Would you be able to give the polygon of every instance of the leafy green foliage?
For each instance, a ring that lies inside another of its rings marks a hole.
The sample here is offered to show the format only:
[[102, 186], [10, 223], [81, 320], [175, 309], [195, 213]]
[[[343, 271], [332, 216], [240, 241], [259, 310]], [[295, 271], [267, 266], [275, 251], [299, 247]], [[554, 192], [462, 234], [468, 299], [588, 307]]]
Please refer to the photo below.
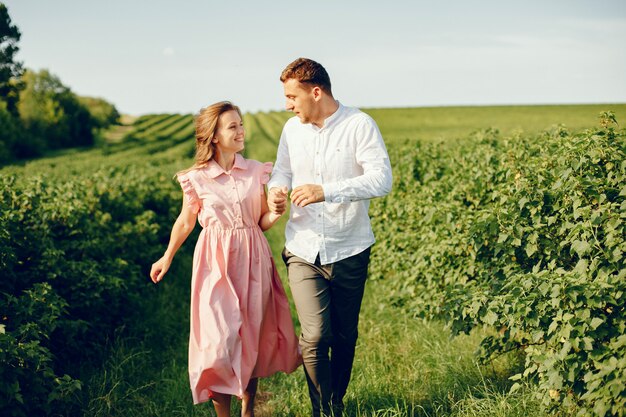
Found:
[[[34, 161], [22, 168], [5, 169], [0, 177], [0, 276], [0, 352], [3, 384], [0, 393], [0, 414], [20, 416], [40, 415], [65, 410], [71, 414], [81, 385], [79, 374], [81, 362], [97, 361], [112, 334], [145, 314], [149, 301], [145, 294], [155, 290], [148, 277], [150, 263], [160, 255], [180, 203], [180, 189], [169, 175], [181, 168], [181, 157], [187, 153], [166, 151], [149, 155], [143, 145], [130, 149], [108, 150], [116, 156], [104, 159], [101, 151], [83, 152], [81, 158], [67, 156]], [[164, 140], [165, 145], [174, 143], [178, 138]]]
[[63, 403], [64, 399], [69, 398], [80, 388], [80, 382], [66, 375], [57, 376], [53, 368], [53, 356], [47, 345], [51, 335], [57, 327], [57, 320], [65, 311], [67, 303], [53, 291], [49, 283], [38, 283], [18, 296], [7, 295], [3, 300], [6, 304], [2, 319], [0, 327], [0, 361], [2, 365], [0, 372], [3, 383], [0, 389], [1, 407], [2, 415], [13, 416], [31, 416], [33, 411], [49, 413]]
[[394, 149], [395, 181], [393, 195], [373, 207], [377, 238], [387, 244], [378, 248], [372, 264], [373, 275], [395, 282], [394, 302], [418, 316], [443, 318], [449, 322], [454, 333], [467, 332], [476, 327], [489, 326], [499, 331], [482, 341], [483, 359], [516, 349], [525, 354], [525, 369], [513, 379], [535, 378], [544, 394], [543, 401], [547, 408], [561, 406], [579, 410], [579, 415], [623, 415], [626, 407], [626, 294], [626, 271], [624, 267], [626, 202], [626, 134], [615, 130], [615, 117], [605, 112], [600, 129], [571, 134], [561, 126], [536, 137], [513, 136], [502, 139], [495, 130], [479, 131], [470, 140], [453, 143], [435, 143]]

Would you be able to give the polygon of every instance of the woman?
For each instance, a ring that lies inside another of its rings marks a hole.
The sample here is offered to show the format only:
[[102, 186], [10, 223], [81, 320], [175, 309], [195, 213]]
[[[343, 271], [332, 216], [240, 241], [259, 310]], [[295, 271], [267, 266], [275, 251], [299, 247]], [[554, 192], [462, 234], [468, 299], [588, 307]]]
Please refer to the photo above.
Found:
[[189, 352], [189, 373], [194, 405], [212, 399], [218, 417], [229, 417], [232, 394], [242, 399], [242, 416], [252, 416], [258, 379], [280, 371], [291, 373], [301, 362], [287, 298], [275, 268], [268, 243], [263, 232], [271, 227], [281, 216], [270, 212], [267, 205], [265, 189], [273, 164], [244, 159], [239, 153], [244, 147], [244, 129], [239, 108], [228, 102], [219, 102], [201, 110], [196, 119], [196, 162], [194, 166], [176, 175], [184, 193], [181, 212], [173, 226], [168, 246], [163, 257], [153, 264], [150, 275], [154, 283], [160, 282], [170, 266], [175, 253], [191, 232], [197, 219], [203, 228], [196, 245], [193, 260]]

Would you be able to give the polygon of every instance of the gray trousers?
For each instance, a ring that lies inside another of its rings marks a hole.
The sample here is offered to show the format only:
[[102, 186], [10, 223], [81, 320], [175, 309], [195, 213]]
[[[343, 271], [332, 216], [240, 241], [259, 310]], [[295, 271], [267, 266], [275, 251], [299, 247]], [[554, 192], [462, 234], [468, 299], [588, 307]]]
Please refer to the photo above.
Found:
[[300, 344], [314, 417], [323, 416], [342, 416], [343, 400], [350, 379], [358, 333], [358, 319], [366, 281], [370, 255], [370, 247], [361, 253], [329, 265], [321, 265], [318, 257], [313, 265], [284, 249], [282, 256], [287, 267], [290, 287], [301, 326]]

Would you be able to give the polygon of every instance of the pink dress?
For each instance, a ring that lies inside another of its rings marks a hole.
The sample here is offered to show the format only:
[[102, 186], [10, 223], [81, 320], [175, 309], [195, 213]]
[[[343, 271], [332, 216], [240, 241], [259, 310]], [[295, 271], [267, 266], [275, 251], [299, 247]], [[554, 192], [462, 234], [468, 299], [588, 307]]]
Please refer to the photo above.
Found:
[[301, 361], [287, 298], [276, 269], [268, 243], [258, 224], [260, 218], [264, 188], [273, 164], [247, 160], [237, 153], [232, 171], [226, 172], [213, 160], [207, 167], [180, 174], [178, 178], [188, 202], [198, 217], [202, 230], [195, 248], [192, 273], [189, 351], [189, 375], [194, 404], [208, 401], [215, 392], [241, 397], [251, 378], [268, 376], [279, 371], [293, 372]]

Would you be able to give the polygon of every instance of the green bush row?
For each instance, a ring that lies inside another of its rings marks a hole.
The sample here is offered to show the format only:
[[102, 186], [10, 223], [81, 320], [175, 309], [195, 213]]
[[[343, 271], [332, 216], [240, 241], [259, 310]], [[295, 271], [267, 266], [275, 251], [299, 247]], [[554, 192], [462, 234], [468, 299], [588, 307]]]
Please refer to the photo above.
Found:
[[[626, 132], [616, 129], [616, 121], [609, 111], [602, 115], [601, 127], [574, 136], [561, 126], [538, 136], [501, 137], [493, 130], [478, 132], [470, 140], [393, 148], [395, 183], [391, 196], [374, 204], [371, 211], [378, 240], [386, 243], [377, 248], [372, 264], [372, 276], [391, 280], [394, 286], [392, 301], [417, 316], [447, 319], [454, 333], [467, 332], [478, 326], [490, 326], [494, 333], [482, 341], [481, 350], [484, 359], [515, 349], [525, 355], [524, 370], [513, 377], [514, 381], [532, 378], [538, 382], [546, 408], [563, 407], [580, 415], [626, 415], [626, 269], [624, 265], [626, 246]], [[520, 387], [516, 381], [511, 389]]]

